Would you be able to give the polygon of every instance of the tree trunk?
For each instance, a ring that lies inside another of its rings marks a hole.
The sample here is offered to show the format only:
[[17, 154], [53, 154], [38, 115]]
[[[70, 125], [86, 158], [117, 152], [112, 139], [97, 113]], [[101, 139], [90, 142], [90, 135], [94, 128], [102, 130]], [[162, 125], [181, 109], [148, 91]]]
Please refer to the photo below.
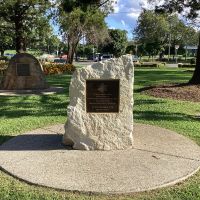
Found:
[[72, 64], [73, 63], [74, 55], [75, 52], [72, 44], [69, 44], [68, 47], [68, 52], [67, 59], [67, 63]]
[[1, 56], [4, 56], [4, 50], [2, 49], [0, 50]]
[[23, 36], [23, 25], [21, 21], [17, 19], [16, 18], [15, 25], [15, 35], [16, 51], [17, 53], [21, 53], [26, 52], [26, 44], [25, 40]]
[[72, 64], [73, 64], [74, 57], [75, 51], [76, 53], [77, 46], [79, 42], [79, 39], [75, 39], [74, 41], [73, 38], [71, 42], [69, 37], [68, 39], [68, 52], [67, 59], [67, 63]]
[[195, 70], [191, 79], [189, 82], [189, 84], [200, 84], [200, 31], [199, 33], [199, 42], [197, 51], [196, 64]]

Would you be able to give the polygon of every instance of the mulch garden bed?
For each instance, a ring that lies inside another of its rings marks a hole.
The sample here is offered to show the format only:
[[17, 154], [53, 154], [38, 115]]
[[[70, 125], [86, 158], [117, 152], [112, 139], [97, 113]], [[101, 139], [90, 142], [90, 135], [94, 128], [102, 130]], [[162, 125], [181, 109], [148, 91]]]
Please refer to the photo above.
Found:
[[142, 89], [142, 93], [147, 94], [151, 96], [163, 98], [168, 98], [172, 99], [189, 101], [196, 102], [200, 102], [200, 85], [181, 84], [164, 84], [166, 85], [161, 85], [145, 88]]

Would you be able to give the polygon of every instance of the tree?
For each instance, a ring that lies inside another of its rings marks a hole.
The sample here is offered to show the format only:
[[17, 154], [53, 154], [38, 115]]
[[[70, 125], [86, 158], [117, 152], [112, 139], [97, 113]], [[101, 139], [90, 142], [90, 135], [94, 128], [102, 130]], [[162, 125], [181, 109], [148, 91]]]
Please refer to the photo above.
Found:
[[85, 11], [89, 8], [98, 9], [96, 8], [104, 7], [104, 11], [109, 11], [111, 7], [111, 4], [115, 2], [115, 0], [86, 0], [88, 1], [82, 0], [64, 0], [63, 2], [62, 0], [62, 5], [65, 11], [69, 13], [73, 11], [73, 10], [77, 8], [81, 8], [84, 12]]
[[126, 51], [124, 51], [128, 54], [136, 54], [136, 46], [133, 44], [129, 44], [129, 42], [126, 48]]
[[141, 43], [144, 49], [148, 54], [149, 56], [153, 56], [158, 54], [158, 53], [163, 51], [165, 46], [167, 43], [168, 39], [169, 25], [167, 20], [165, 16], [163, 15], [159, 15], [150, 10], [143, 10], [139, 17], [137, 22], [137, 26], [134, 31], [134, 35], [135, 39]]
[[[38, 25], [37, 23], [36, 23], [40, 17], [44, 16], [44, 14], [48, 6], [50, 5], [48, 1], [40, 0], [9, 0], [3, 1], [5, 0], [0, 0], [0, 18], [2, 19], [11, 26], [10, 31], [14, 29], [15, 36], [15, 40], [16, 52], [18, 53], [27, 51], [26, 50], [27, 38], [27, 34], [33, 26], [34, 27]], [[6, 27], [7, 31], [9, 31], [10, 30]]]
[[173, 15], [168, 15], [167, 18], [170, 28], [169, 30], [170, 38], [170, 43], [172, 47], [175, 47], [175, 45], [178, 45], [183, 47], [187, 45], [196, 45], [198, 41], [197, 37], [197, 33], [195, 29], [191, 26], [190, 25], [186, 25], [185, 22], [184, 22], [178, 18], [177, 14], [171, 14]]
[[[188, 19], [199, 21], [200, 9], [200, 5], [199, 0], [193, 0], [189, 1], [181, 0], [165, 0], [163, 4], [159, 6], [155, 6], [155, 10], [160, 13], [172, 13], [176, 12], [181, 13]], [[197, 54], [196, 65], [194, 73], [190, 81], [188, 82], [191, 84], [200, 84], [200, 30], [199, 32], [199, 40]], [[157, 3], [157, 1], [155, 0], [149, 0], [150, 3], [155, 2], [153, 3]], [[197, 26], [197, 23], [196, 24]]]
[[128, 42], [127, 37], [127, 32], [125, 30], [115, 29], [110, 29], [109, 32], [109, 39], [106, 44], [102, 46], [102, 52], [106, 53], [110, 53], [114, 55], [115, 57], [119, 57], [125, 53]]
[[170, 42], [171, 45], [174, 46], [178, 44], [183, 46], [187, 44], [194, 44], [195, 37], [192, 38], [187, 36], [190, 33], [196, 34], [195, 30], [191, 27], [185, 25], [183, 21], [180, 20], [176, 14], [170, 15], [170, 16], [165, 14], [159, 13], [155, 13], [154, 11], [150, 10], [143, 10], [138, 19], [137, 26], [134, 31], [134, 35], [135, 39], [139, 41], [142, 45], [144, 50], [149, 56], [153, 56], [158, 54], [159, 52], [160, 54], [160, 58], [162, 58], [163, 52]]
[[35, 26], [32, 26], [27, 29], [25, 34], [26, 40], [26, 44], [27, 48], [36, 49], [46, 51], [48, 52], [48, 42], [50, 39], [50, 38], [54, 37], [52, 28], [49, 23], [49, 21], [46, 16], [42, 16], [38, 18], [37, 18], [34, 20]]
[[30, 34], [29, 33], [28, 39], [28, 43], [32, 45], [27, 46], [31, 48], [31, 49], [35, 49], [43, 51], [48, 53], [49, 54], [54, 53], [57, 51], [61, 51], [59, 50], [63, 47], [62, 46], [60, 39], [55, 35], [54, 34], [51, 26], [47, 22], [41, 24], [42, 29], [40, 29], [34, 28]]
[[2, 57], [4, 55], [4, 51], [8, 49], [11, 49], [9, 48], [13, 45], [12, 40], [12, 32], [7, 31], [5, 28], [1, 28], [3, 26], [7, 26], [7, 23], [4, 21], [0, 21], [0, 51]]
[[[83, 37], [85, 37], [89, 44], [90, 43], [98, 45], [99, 44], [104, 41], [108, 34], [107, 32], [107, 28], [104, 18], [105, 20], [106, 12], [109, 10], [103, 10], [98, 7], [106, 4], [101, 4], [101, 1], [83, 1], [63, 0], [60, 6], [59, 11], [59, 19], [58, 19], [60, 24], [61, 30], [63, 33], [65, 41], [67, 41], [68, 47], [68, 63], [72, 63], [73, 62], [74, 54], [79, 43]], [[110, 1], [105, 1], [108, 2]]]

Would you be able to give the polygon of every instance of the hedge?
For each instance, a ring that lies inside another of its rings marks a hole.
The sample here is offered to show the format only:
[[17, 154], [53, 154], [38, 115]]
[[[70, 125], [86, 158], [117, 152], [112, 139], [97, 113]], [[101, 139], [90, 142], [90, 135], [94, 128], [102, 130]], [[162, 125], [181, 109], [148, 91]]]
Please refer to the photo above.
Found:
[[186, 64], [180, 63], [178, 65], [179, 68], [195, 68], [196, 65], [194, 64], [184, 63]]
[[46, 75], [55, 74], [70, 73], [70, 74], [74, 72], [76, 68], [75, 67], [75, 66], [71, 64], [67, 64], [51, 63], [46, 63], [42, 65], [43, 69], [43, 70]]
[[0, 60], [0, 75], [3, 75], [4, 74], [7, 67], [8, 67], [8, 63], [2, 60]]
[[[71, 74], [76, 69], [74, 65], [70, 64], [66, 64], [50, 63], [44, 63], [46, 64], [42, 64], [43, 70], [46, 75], [52, 74], [56, 74], [69, 73]], [[0, 61], [0, 75], [3, 75], [8, 66], [8, 63], [4, 61]]]
[[167, 64], [164, 62], [160, 63], [162, 62], [158, 63], [154, 63], [148, 62], [150, 63], [135, 63], [134, 66], [137, 67], [146, 67], [161, 68], [163, 67]]

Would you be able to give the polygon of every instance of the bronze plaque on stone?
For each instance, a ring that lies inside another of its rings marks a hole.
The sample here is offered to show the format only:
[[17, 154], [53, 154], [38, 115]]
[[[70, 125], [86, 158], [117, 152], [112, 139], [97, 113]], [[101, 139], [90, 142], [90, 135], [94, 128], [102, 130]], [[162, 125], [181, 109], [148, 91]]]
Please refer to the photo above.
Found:
[[29, 64], [25, 64], [20, 63], [16, 64], [16, 72], [17, 76], [30, 76], [30, 65]]
[[87, 112], [96, 113], [118, 113], [119, 111], [119, 93], [120, 93], [119, 89], [119, 85], [120, 81], [117, 79], [112, 79], [110, 80], [86, 80], [86, 110]]

